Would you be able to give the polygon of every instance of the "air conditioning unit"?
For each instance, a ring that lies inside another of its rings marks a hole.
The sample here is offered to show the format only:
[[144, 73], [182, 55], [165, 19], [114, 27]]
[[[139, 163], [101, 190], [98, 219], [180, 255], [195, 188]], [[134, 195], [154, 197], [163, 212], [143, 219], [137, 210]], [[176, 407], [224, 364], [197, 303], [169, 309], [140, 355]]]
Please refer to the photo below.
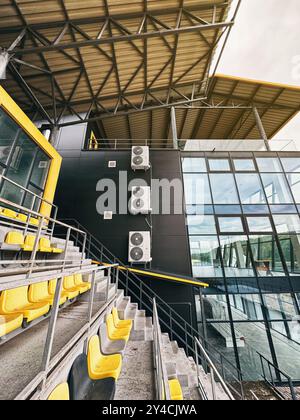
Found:
[[128, 259], [130, 263], [138, 264], [143, 263], [147, 263], [152, 261], [151, 254], [151, 235], [149, 231], [143, 231], [139, 232], [129, 232], [129, 255]]
[[134, 146], [133, 148], [132, 146], [131, 162], [131, 166], [134, 171], [138, 170], [142, 170], [146, 171], [151, 168], [150, 167], [149, 147], [147, 146]]
[[151, 208], [151, 188], [148, 186], [133, 186], [131, 192], [131, 197], [129, 206], [129, 210], [131, 214], [136, 215], [141, 214], [146, 215], [150, 213], [151, 213], [152, 209]]

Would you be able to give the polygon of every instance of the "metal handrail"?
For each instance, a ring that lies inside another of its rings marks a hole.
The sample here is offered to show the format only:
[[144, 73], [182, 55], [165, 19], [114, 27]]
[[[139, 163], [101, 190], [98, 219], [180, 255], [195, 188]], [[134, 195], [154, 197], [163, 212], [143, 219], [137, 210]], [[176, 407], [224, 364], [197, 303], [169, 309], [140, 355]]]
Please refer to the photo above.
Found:
[[[199, 357], [201, 361], [201, 365], [205, 365], [209, 370], [211, 378], [211, 385], [213, 400], [217, 400], [216, 389], [216, 377], [219, 383], [226, 394], [230, 400], [235, 400], [229, 388], [220, 374], [204, 348], [200, 342], [196, 336], [194, 340], [195, 346], [196, 360], [197, 372], [198, 384], [200, 389], [204, 388], [201, 382], [200, 373]], [[199, 355], [198, 350], [200, 350], [201, 355]]]
[[[155, 297], [157, 302], [157, 307], [160, 312], [160, 325], [170, 332], [171, 338], [175, 337], [184, 347], [187, 354], [196, 357], [194, 345], [194, 336], [198, 337], [206, 348], [206, 351], [210, 353], [210, 358], [215, 360], [214, 365], [216, 366], [220, 365], [220, 370], [223, 378], [228, 377], [232, 378], [234, 383], [238, 385], [241, 391], [231, 387], [239, 399], [244, 399], [244, 393], [242, 379], [242, 374], [238, 369], [226, 356], [216, 349], [212, 347], [215, 356], [208, 350], [211, 346], [209, 342], [191, 325], [169, 305], [164, 301], [145, 283], [134, 273], [122, 270], [119, 274], [119, 280], [125, 290], [126, 294], [130, 293], [140, 304], [146, 310], [153, 315], [153, 309], [152, 302]], [[74, 223], [81, 229], [87, 231], [87, 248], [88, 256], [94, 260], [102, 261], [106, 260], [111, 263], [117, 263], [121, 266], [124, 266], [123, 262], [116, 257], [96, 238], [83, 227], [79, 222], [74, 219], [62, 219], [70, 223]], [[73, 240], [80, 244], [80, 239], [74, 237]]]
[[154, 297], [153, 302], [153, 344], [154, 352], [153, 352], [156, 377], [156, 394], [157, 400], [171, 400], [170, 390], [169, 385], [168, 376], [164, 360], [163, 355], [162, 334], [157, 309], [156, 300]]

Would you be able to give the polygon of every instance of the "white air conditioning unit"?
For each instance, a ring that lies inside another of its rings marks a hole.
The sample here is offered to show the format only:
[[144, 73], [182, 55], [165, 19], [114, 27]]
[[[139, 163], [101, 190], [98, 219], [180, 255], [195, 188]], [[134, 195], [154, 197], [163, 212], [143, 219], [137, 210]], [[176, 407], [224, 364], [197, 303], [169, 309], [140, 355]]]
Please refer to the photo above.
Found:
[[138, 170], [142, 170], [146, 171], [151, 168], [150, 167], [149, 147], [147, 146], [134, 146], [133, 148], [132, 146], [131, 162], [131, 166], [134, 171]]
[[131, 214], [136, 215], [141, 214], [146, 215], [150, 213], [151, 213], [152, 209], [151, 208], [151, 188], [148, 186], [133, 186], [131, 192], [131, 197], [129, 206], [129, 210]]
[[128, 259], [130, 263], [138, 264], [143, 263], [147, 263], [152, 261], [151, 254], [151, 235], [149, 231], [143, 231], [139, 232], [129, 232], [129, 255]]

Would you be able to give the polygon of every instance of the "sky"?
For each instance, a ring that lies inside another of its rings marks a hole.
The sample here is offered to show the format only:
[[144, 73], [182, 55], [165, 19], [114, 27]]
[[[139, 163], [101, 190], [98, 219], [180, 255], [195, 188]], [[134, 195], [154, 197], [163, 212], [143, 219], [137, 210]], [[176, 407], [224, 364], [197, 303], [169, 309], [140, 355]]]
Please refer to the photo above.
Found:
[[[300, 0], [242, 0], [242, 4], [218, 69], [219, 73], [266, 81], [300, 86]], [[300, 114], [275, 136], [280, 139], [295, 139], [300, 149]]]

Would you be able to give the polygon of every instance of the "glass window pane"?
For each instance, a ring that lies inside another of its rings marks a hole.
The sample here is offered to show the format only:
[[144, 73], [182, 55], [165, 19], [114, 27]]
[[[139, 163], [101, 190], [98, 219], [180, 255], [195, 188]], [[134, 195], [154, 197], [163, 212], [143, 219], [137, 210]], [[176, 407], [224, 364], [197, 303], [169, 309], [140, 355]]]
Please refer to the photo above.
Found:
[[227, 159], [209, 159], [209, 166], [211, 171], [230, 171], [230, 167], [229, 160]]
[[279, 159], [274, 157], [267, 158], [265, 157], [263, 158], [258, 158], [256, 159], [258, 167], [260, 172], [282, 172], [282, 170]]
[[255, 167], [254, 163], [252, 159], [234, 159], [234, 166], [236, 171], [242, 171], [240, 172], [247, 171], [255, 171]]
[[250, 257], [248, 241], [246, 236], [220, 236], [220, 241], [221, 245], [223, 262], [225, 269], [225, 273], [227, 277], [253, 277], [254, 273]]
[[300, 159], [298, 158], [281, 158], [281, 161], [283, 165], [285, 172], [291, 172], [300, 173]]
[[300, 236], [291, 234], [280, 234], [279, 239], [282, 250], [284, 257], [285, 262], [288, 268], [289, 273], [293, 275], [300, 275]]
[[243, 212], [246, 214], [268, 214], [270, 213], [269, 208], [267, 205], [243, 205]]
[[222, 272], [220, 260], [220, 253], [218, 239], [216, 236], [191, 236], [190, 239], [191, 256], [192, 260], [193, 274], [194, 277], [208, 278], [215, 277], [222, 277]]
[[251, 232], [272, 232], [272, 229], [270, 219], [267, 217], [247, 217], [247, 221], [250, 233]]
[[211, 174], [210, 177], [214, 204], [238, 204], [239, 202], [235, 184], [233, 174]]
[[250, 242], [253, 256], [257, 271], [260, 277], [270, 277], [283, 276], [285, 275], [282, 264], [277, 245], [275, 239], [272, 235], [258, 235], [256, 236], [250, 236]]
[[266, 194], [269, 204], [285, 204], [294, 203], [290, 192], [289, 187], [283, 174], [262, 174], [262, 178]]
[[242, 214], [242, 211], [240, 206], [238, 205], [216, 205], [215, 207], [214, 205], [215, 211], [215, 213], [219, 215], [238, 215]]
[[220, 230], [221, 232], [226, 233], [239, 233], [244, 232], [244, 231], [241, 218], [237, 217], [219, 217], [218, 219]]
[[44, 188], [45, 183], [49, 168], [50, 158], [41, 150], [39, 150], [36, 157], [33, 168], [30, 180], [30, 182], [34, 184], [42, 189]]
[[293, 173], [295, 174], [290, 173], [286, 175], [290, 186], [296, 203], [300, 203], [300, 174]]
[[200, 172], [207, 172], [205, 158], [183, 158], [182, 160], [183, 172], [195, 173]]
[[258, 175], [256, 174], [236, 174], [236, 178], [241, 199], [242, 204], [262, 204], [266, 203], [265, 195]]
[[0, 163], [6, 164], [10, 153], [12, 145], [20, 129], [14, 121], [0, 108]]
[[273, 214], [297, 214], [297, 210], [295, 206], [293, 205], [271, 205], [270, 207], [272, 215]]
[[190, 235], [194, 234], [198, 235], [200, 234], [209, 235], [213, 235], [217, 233], [216, 231], [215, 220], [214, 216], [188, 216], [187, 219], [188, 226]]
[[192, 205], [203, 204], [211, 204], [212, 202], [210, 194], [210, 190], [209, 186], [208, 177], [206, 174], [188, 174], [184, 175], [184, 179], [185, 195], [186, 204]]
[[273, 217], [276, 228], [278, 234], [285, 233], [300, 233], [300, 219], [298, 215], [274, 215]]

